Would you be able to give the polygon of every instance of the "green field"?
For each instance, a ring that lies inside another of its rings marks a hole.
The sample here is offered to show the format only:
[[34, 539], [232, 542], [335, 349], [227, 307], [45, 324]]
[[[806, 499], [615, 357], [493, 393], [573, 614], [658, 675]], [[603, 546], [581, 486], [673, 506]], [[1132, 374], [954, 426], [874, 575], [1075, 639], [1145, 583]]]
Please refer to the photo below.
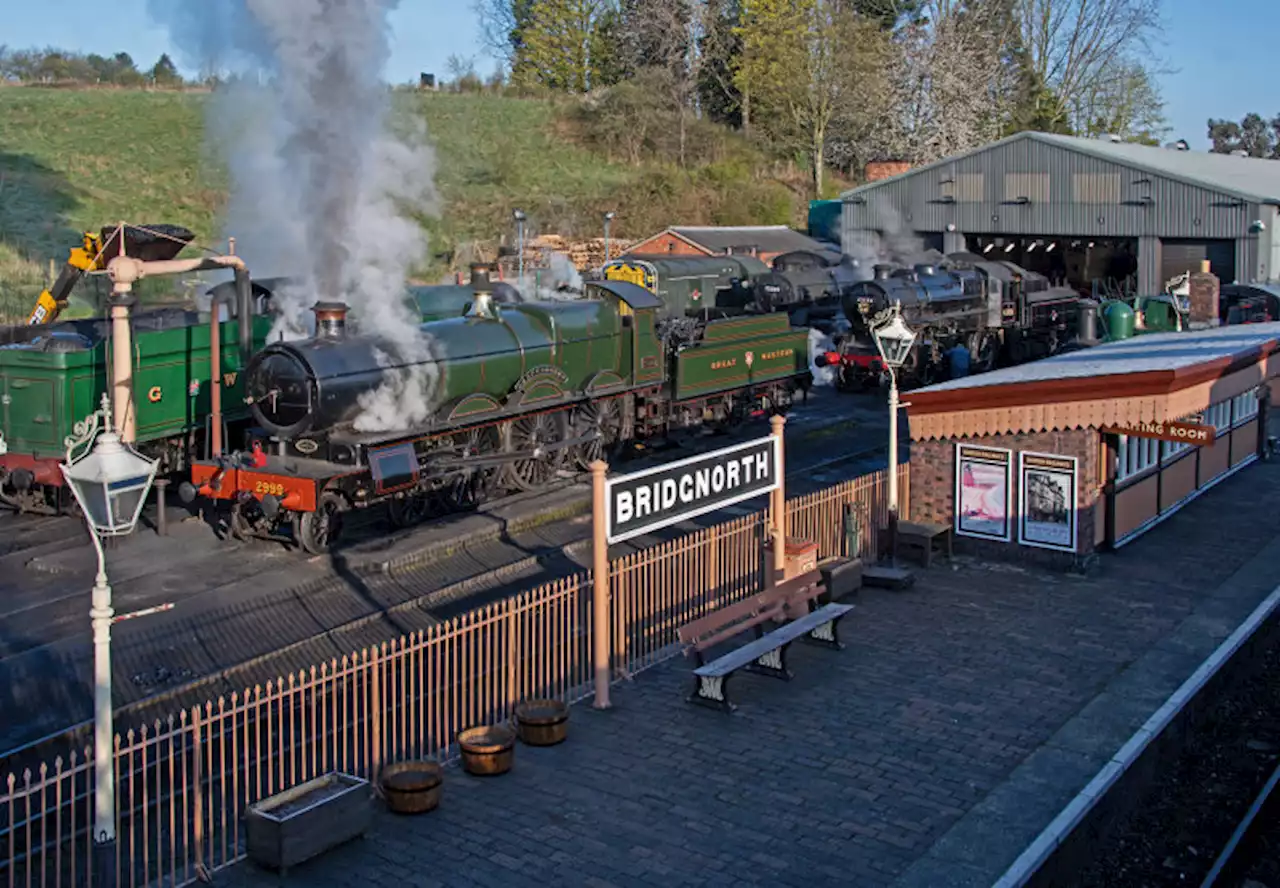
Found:
[[[532, 231], [598, 237], [602, 212], [616, 211], [615, 237], [644, 236], [669, 224], [732, 224], [801, 222], [806, 204], [804, 194], [762, 172], [765, 163], [734, 135], [703, 124], [691, 136], [703, 150], [697, 162], [681, 170], [667, 158], [649, 155], [628, 163], [591, 147], [571, 104], [500, 96], [398, 93], [398, 110], [424, 117], [437, 151], [437, 182], [446, 203], [440, 219], [428, 221], [433, 262], [422, 274], [434, 276], [465, 260], [474, 245], [491, 252], [501, 234], [510, 235], [510, 212], [518, 206], [529, 214]], [[204, 142], [204, 94], [0, 87], [0, 316], [10, 321], [24, 317], [49, 273], [50, 260], [60, 264], [83, 231], [118, 222], [168, 222], [189, 227], [206, 244], [225, 236], [219, 221], [227, 179]]]

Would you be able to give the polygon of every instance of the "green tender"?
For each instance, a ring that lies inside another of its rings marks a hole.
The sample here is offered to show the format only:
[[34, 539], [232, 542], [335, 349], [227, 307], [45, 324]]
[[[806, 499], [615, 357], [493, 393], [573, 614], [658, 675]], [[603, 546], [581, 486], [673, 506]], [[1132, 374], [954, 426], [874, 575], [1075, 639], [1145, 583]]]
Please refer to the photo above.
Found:
[[[28, 454], [38, 458], [60, 458], [65, 454], [64, 439], [73, 433], [74, 424], [99, 408], [102, 394], [108, 390], [110, 323], [101, 320], [54, 325], [48, 333], [31, 341], [0, 347], [0, 429], [10, 452]], [[207, 315], [198, 316], [193, 312], [169, 312], [165, 321], [148, 326], [145, 312], [136, 317], [134, 333], [137, 440], [139, 444], [181, 436], [191, 430], [202, 430], [211, 408], [209, 330]], [[231, 319], [220, 324], [223, 415], [229, 423], [247, 418], [237, 324]], [[270, 317], [254, 317], [254, 351], [264, 345], [272, 324]], [[68, 329], [91, 332], [86, 340], [64, 338]]]
[[701, 342], [678, 353], [675, 359], [674, 396], [677, 401], [791, 378], [808, 371], [808, 330], [791, 328], [785, 314], [729, 319], [709, 322]]

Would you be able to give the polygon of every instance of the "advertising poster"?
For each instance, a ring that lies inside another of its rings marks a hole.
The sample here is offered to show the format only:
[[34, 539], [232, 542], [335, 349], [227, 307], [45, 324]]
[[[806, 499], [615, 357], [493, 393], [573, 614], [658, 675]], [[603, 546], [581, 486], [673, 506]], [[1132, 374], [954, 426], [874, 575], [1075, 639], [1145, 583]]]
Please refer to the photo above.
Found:
[[1011, 539], [1010, 504], [1012, 457], [1009, 450], [968, 446], [956, 444], [955, 533], [959, 535], [1007, 542]]
[[1019, 540], [1020, 544], [1071, 552], [1076, 551], [1077, 501], [1077, 460], [1072, 457], [1024, 452], [1020, 454]]

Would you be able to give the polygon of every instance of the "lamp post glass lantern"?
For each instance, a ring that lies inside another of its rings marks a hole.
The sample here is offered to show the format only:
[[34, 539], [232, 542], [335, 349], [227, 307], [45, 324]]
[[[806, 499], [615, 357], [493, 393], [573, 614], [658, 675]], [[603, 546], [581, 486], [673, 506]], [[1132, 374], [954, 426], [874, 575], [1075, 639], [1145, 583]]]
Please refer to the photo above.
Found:
[[93, 830], [97, 879], [103, 885], [113, 884], [114, 871], [115, 819], [114, 777], [112, 756], [114, 736], [110, 650], [110, 627], [114, 614], [105, 568], [105, 556], [100, 537], [126, 535], [134, 529], [157, 471], [157, 461], [144, 458], [123, 442], [113, 427], [110, 398], [104, 393], [101, 409], [75, 425], [74, 434], [65, 440], [66, 461], [60, 468], [85, 516], [98, 561], [90, 614], [94, 640], [95, 778]]
[[897, 420], [899, 405], [897, 381], [897, 372], [906, 362], [914, 345], [917, 334], [908, 327], [902, 317], [900, 301], [895, 301], [887, 318], [873, 329], [873, 335], [882, 360], [888, 370], [890, 386], [889, 399], [890, 414], [888, 476], [888, 505], [892, 564], [896, 565], [898, 510], [898, 440]]

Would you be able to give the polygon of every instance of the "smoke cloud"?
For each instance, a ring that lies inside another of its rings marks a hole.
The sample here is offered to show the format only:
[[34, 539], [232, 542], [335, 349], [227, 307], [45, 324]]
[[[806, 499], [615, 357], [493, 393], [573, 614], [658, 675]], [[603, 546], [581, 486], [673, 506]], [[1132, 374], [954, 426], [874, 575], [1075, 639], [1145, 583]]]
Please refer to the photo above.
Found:
[[856, 275], [860, 281], [872, 279], [875, 264], [882, 263], [904, 266], [913, 265], [920, 261], [925, 251], [924, 242], [902, 218], [896, 207], [882, 197], [873, 198], [874, 215], [880, 222], [882, 227], [879, 233], [873, 231], [861, 232], [858, 239], [844, 245], [844, 254], [856, 260]]
[[356, 425], [366, 432], [405, 428], [427, 417], [436, 379], [429, 340], [418, 334], [418, 320], [404, 299], [407, 273], [427, 256], [427, 242], [416, 218], [438, 211], [434, 158], [422, 120], [392, 121], [390, 91], [381, 76], [389, 50], [389, 16], [400, 0], [147, 0], [151, 17], [167, 27], [185, 65], [226, 78], [209, 102], [207, 131], [218, 160], [226, 164], [232, 187], [226, 214], [227, 233], [237, 236], [237, 250], [257, 274], [287, 276], [297, 282], [275, 294], [274, 303], [279, 314], [273, 335], [289, 339], [309, 336], [314, 324], [309, 310], [317, 300], [337, 300], [349, 303], [354, 327], [385, 342], [382, 362], [388, 377]]
[[818, 361], [824, 358], [826, 353], [835, 350], [833, 339], [815, 328], [810, 328], [808, 336], [809, 342], [809, 358], [810, 370], [813, 376], [813, 386], [818, 387], [829, 387], [834, 385], [836, 378], [836, 368]]
[[547, 267], [535, 272], [527, 272], [519, 282], [517, 288], [526, 300], [543, 301], [571, 301], [581, 298], [584, 287], [583, 279], [571, 260], [562, 253], [547, 249], [542, 251]]

